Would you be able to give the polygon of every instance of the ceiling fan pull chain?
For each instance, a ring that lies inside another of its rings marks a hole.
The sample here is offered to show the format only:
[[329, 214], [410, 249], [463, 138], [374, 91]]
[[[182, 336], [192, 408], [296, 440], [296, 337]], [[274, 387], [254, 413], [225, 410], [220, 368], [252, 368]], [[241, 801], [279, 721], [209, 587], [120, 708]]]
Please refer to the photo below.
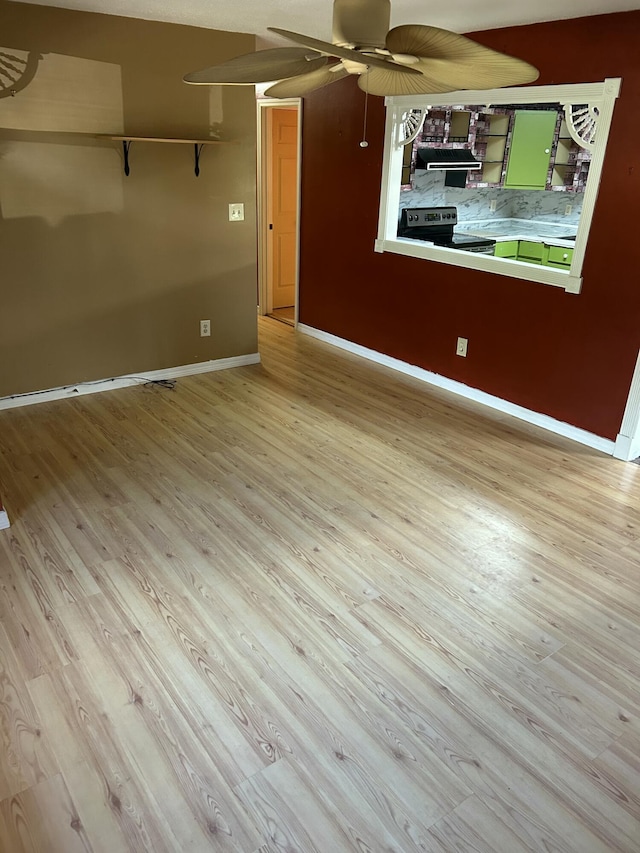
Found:
[[[363, 139], [359, 144], [361, 148], [367, 148], [369, 144], [366, 139], [367, 131], [367, 122], [368, 100], [369, 93], [368, 92], [368, 86], [365, 90], [364, 120], [363, 131]], [[367, 70], [365, 73], [365, 81], [368, 75], [369, 70], [367, 66]]]

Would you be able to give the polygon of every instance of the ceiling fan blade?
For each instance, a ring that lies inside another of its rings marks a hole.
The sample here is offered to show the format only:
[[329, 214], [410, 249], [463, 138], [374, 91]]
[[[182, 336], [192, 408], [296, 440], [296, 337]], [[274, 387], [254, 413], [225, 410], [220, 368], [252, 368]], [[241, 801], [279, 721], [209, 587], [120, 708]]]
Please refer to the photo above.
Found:
[[322, 68], [303, 75], [276, 83], [265, 91], [265, 97], [285, 98], [300, 97], [349, 75], [346, 69], [339, 67], [335, 71], [330, 68]]
[[186, 83], [200, 85], [223, 84], [244, 84], [266, 82], [297, 76], [323, 67], [328, 61], [326, 56], [303, 47], [293, 48], [270, 49], [242, 55], [216, 66], [188, 74], [183, 78]]
[[387, 60], [377, 56], [364, 53], [286, 30], [270, 27], [268, 30], [297, 43], [317, 51], [328, 56], [334, 56], [371, 67], [382, 68], [389, 66], [406, 75], [416, 75], [420, 73], [411, 66], [402, 65], [398, 63], [394, 63], [391, 59]]
[[[395, 69], [391, 67], [387, 69], [373, 68], [358, 77], [358, 86], [368, 94], [380, 96], [407, 95], [433, 94], [451, 91], [455, 88], [441, 82], [437, 82], [422, 75], [410, 76], [396, 73]], [[419, 69], [419, 64], [415, 64], [411, 66]]]
[[438, 28], [420, 25], [404, 25], [393, 29], [387, 34], [386, 47], [393, 54], [407, 54], [417, 57], [419, 61], [411, 66], [418, 70], [437, 87], [446, 86], [446, 88], [414, 89], [407, 93], [452, 91], [456, 89], [484, 89], [520, 85], [534, 81], [539, 75], [539, 71], [527, 62], [487, 48], [462, 35]]

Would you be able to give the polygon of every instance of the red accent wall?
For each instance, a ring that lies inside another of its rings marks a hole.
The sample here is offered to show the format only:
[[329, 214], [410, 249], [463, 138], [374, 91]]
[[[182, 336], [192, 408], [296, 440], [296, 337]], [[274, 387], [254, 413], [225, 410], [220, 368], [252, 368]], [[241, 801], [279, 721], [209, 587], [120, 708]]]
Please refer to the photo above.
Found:
[[[610, 439], [617, 438], [640, 342], [640, 63], [639, 58], [640, 12], [628, 12], [475, 33], [472, 38], [486, 45], [520, 57], [536, 65], [541, 71], [537, 84], [600, 82], [606, 77], [623, 77], [622, 90], [616, 106], [583, 274], [582, 294], [572, 295], [553, 287], [417, 259], [374, 253], [383, 149], [384, 107], [382, 98], [369, 98], [368, 148], [360, 148], [365, 97], [350, 77], [304, 98], [303, 124], [302, 199], [299, 321]], [[465, 360], [454, 355], [457, 335], [469, 338], [469, 355]]]

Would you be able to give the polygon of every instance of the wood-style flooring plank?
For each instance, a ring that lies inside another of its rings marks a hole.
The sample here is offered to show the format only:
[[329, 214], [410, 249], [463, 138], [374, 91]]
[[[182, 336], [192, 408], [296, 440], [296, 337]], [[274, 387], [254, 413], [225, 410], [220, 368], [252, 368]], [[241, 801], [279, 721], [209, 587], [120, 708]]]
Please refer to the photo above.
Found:
[[[80, 663], [67, 666], [54, 681], [45, 675], [32, 695], [42, 713], [48, 706], [54, 710], [44, 724], [46, 733], [60, 754], [59, 761], [71, 770], [78, 759], [99, 771], [103, 788], [102, 795], [133, 850], [168, 853], [176, 848], [178, 842], [167, 816], [179, 801], [179, 791], [174, 790], [170, 800], [158, 806], [153, 795], [155, 780], [153, 771], [147, 778], [139, 766], [127, 725], [128, 721], [106, 713], [95, 691], [91, 689], [93, 675], [86, 665]], [[55, 720], [65, 719], [67, 728], [59, 745], [55, 741], [56, 735]], [[153, 770], [158, 773], [158, 763], [162, 757], [158, 750], [153, 750], [149, 757]], [[70, 736], [76, 753], [66, 757], [62, 754]], [[192, 842], [191, 825], [185, 835], [185, 841]]]
[[49, 741], [43, 734], [43, 726], [26, 688], [21, 661], [14, 653], [10, 640], [0, 621], [0, 801], [26, 790], [56, 774], [59, 770]]
[[515, 645], [496, 644], [491, 636], [478, 629], [471, 619], [464, 620], [463, 614], [443, 617], [433, 610], [421, 606], [408, 597], [405, 605], [400, 607], [384, 595], [359, 609], [358, 614], [369, 628], [376, 632], [385, 646], [399, 648], [405, 658], [419, 661], [437, 675], [451, 674], [452, 680], [470, 687], [472, 681], [486, 691], [496, 696], [526, 721], [537, 721], [543, 731], [547, 729], [566, 742], [567, 749], [574, 748], [587, 757], [593, 758], [611, 743], [616, 734], [599, 724], [570, 692], [563, 693], [552, 679], [544, 678], [529, 661], [513, 651]]
[[81, 820], [74, 802], [62, 776], [59, 774], [32, 787], [28, 790], [0, 802], [0, 849], [9, 853], [16, 851], [31, 853], [93, 853], [95, 849]]
[[[0, 612], [2, 624], [26, 677], [30, 678], [62, 666], [79, 657], [78, 652], [74, 647], [64, 625], [60, 620], [45, 586], [51, 579], [48, 572], [35, 569], [33, 564], [20, 560], [18, 566], [11, 566], [0, 574]], [[8, 537], [15, 546], [17, 535], [10, 527]]]
[[[240, 668], [243, 657], [251, 655], [262, 680], [271, 688], [274, 695], [288, 697], [284, 703], [274, 706], [292, 749], [287, 758], [307, 768], [319, 786], [323, 777], [330, 781], [339, 771], [343, 798], [348, 789], [380, 817], [383, 812], [393, 822], [393, 815], [403, 808], [413, 815], [413, 821], [429, 824], [463, 800], [469, 793], [439, 758], [395, 730], [395, 719], [378, 703], [372, 703], [346, 668], [337, 666], [333, 657], [315, 648], [309, 638], [293, 633], [288, 625], [280, 625], [275, 612], [245, 628], [235, 619], [225, 618], [224, 643], [226, 651], [235, 653], [235, 665]], [[227, 585], [222, 592], [221, 613], [243, 612], [242, 594]]]
[[610, 848], [578, 822], [567, 824], [571, 819], [571, 810], [565, 808], [537, 775], [524, 772], [519, 754], [499, 747], [491, 733], [486, 736], [468, 717], [455, 713], [448, 700], [446, 686], [438, 683], [427, 683], [426, 678], [408, 678], [395, 658], [390, 664], [377, 660], [361, 659], [349, 665], [354, 674], [398, 719], [398, 725], [403, 725], [416, 738], [435, 751], [469, 787], [521, 841], [527, 849], [577, 852], [583, 850], [603, 852]]
[[173, 390], [142, 386], [0, 412], [0, 490], [13, 524], [0, 534], [0, 850], [4, 853], [294, 853], [525, 853], [637, 853], [640, 848], [640, 573], [640, 466], [627, 465], [316, 341], [272, 320], [260, 320], [261, 364], [180, 379]]
[[528, 853], [531, 849], [497, 818], [496, 814], [476, 796], [471, 796], [429, 830], [429, 850], [435, 853], [452, 853], [452, 851], [473, 851], [473, 853], [497, 853], [497, 851], [509, 851], [509, 853]]
[[525, 818], [541, 822], [553, 840], [536, 841], [570, 851], [589, 850], [633, 850], [640, 828], [640, 815], [623, 791], [597, 771], [594, 764], [580, 759], [577, 753], [555, 748], [554, 739], [538, 720], [526, 717], [518, 707], [511, 708], [507, 700], [490, 685], [485, 693], [473, 684], [461, 685], [453, 674], [432, 673], [419, 664], [382, 646], [347, 666], [387, 702], [392, 701], [402, 710], [402, 718], [418, 734], [426, 731], [422, 708], [428, 709], [428, 718], [439, 731], [446, 731], [455, 738], [454, 754], [471, 746], [473, 758], [457, 765], [466, 771], [482, 770], [485, 783], [484, 791], [477, 780], [470, 787], [483, 798], [491, 797], [493, 809], [499, 804], [504, 809], [505, 782], [508, 778], [508, 796]]
[[[294, 853], [323, 853], [328, 849], [344, 851], [399, 853], [423, 849], [426, 836], [415, 824], [405, 818], [400, 833], [400, 840], [387, 830], [385, 815], [374, 809], [352, 789], [347, 788], [343, 799], [339, 803], [327, 791], [323, 783], [308, 766], [283, 759], [245, 782], [237, 790], [247, 808], [257, 815], [263, 833], [268, 840], [267, 851], [290, 851]], [[400, 822], [404, 816], [400, 812], [393, 817]], [[370, 787], [376, 787], [376, 779], [370, 779]]]

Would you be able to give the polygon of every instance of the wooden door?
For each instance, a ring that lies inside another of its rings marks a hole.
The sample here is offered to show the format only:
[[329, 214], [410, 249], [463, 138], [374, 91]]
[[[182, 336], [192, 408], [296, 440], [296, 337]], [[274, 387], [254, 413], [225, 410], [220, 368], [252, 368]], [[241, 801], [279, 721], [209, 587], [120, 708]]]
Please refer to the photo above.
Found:
[[271, 235], [269, 267], [273, 309], [295, 305], [297, 217], [298, 121], [298, 112], [294, 109], [274, 108], [270, 110], [271, 122], [269, 217]]

